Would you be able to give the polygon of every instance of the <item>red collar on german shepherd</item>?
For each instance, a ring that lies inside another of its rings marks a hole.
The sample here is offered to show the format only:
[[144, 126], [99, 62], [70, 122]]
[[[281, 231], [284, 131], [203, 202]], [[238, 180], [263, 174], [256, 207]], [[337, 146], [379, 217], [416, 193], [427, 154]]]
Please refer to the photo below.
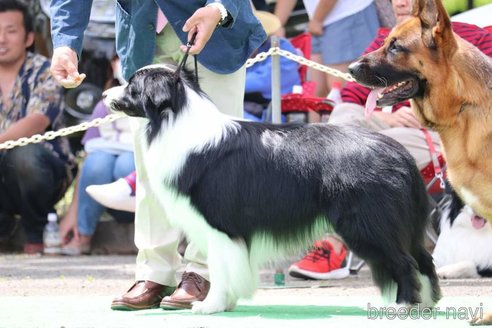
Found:
[[424, 125], [437, 131], [440, 135], [446, 161], [449, 181], [461, 198], [479, 214], [492, 222], [492, 59], [484, 54], [472, 45], [453, 33], [449, 16], [440, 0], [416, 0], [413, 7], [413, 17], [396, 26], [391, 32], [380, 49], [364, 56], [350, 66], [349, 71], [358, 82], [366, 86], [377, 89], [379, 93], [377, 103], [379, 107], [391, 105], [407, 99], [411, 99], [412, 107]]

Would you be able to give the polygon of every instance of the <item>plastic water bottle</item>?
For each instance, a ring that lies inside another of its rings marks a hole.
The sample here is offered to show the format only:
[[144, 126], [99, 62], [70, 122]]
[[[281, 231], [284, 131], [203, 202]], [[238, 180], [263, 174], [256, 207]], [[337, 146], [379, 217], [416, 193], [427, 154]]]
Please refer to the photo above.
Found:
[[331, 85], [331, 89], [326, 98], [334, 102], [335, 105], [341, 103], [342, 103], [342, 99], [341, 94], [342, 83], [340, 81], [337, 80], [333, 81]]
[[58, 218], [56, 213], [48, 213], [48, 222], [45, 227], [43, 235], [44, 249], [44, 254], [61, 254], [61, 240], [58, 222], [57, 223]]

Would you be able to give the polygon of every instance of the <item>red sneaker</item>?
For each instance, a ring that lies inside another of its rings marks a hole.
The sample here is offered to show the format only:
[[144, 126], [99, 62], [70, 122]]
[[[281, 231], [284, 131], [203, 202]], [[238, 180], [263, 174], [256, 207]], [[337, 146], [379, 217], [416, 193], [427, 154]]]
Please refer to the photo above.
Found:
[[299, 278], [320, 280], [329, 279], [342, 279], [347, 277], [350, 273], [349, 269], [346, 265], [345, 261], [346, 255], [346, 249], [342, 246], [340, 254], [336, 254], [331, 243], [325, 240], [314, 242], [314, 248], [305, 256], [299, 261], [291, 265], [288, 270], [289, 274], [294, 277]]

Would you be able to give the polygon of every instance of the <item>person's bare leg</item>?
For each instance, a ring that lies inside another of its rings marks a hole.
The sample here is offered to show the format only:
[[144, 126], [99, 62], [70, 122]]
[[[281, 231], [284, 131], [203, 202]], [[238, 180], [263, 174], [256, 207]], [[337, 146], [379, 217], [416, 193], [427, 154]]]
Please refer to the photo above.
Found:
[[[308, 68], [308, 80], [313, 81], [316, 83], [316, 89], [315, 96], [320, 97], [326, 97], [328, 93], [327, 80], [326, 76], [327, 74], [318, 70], [312, 69], [313, 68]], [[321, 56], [321, 54], [312, 54], [311, 56], [311, 60], [316, 62], [320, 64], [323, 64]]]

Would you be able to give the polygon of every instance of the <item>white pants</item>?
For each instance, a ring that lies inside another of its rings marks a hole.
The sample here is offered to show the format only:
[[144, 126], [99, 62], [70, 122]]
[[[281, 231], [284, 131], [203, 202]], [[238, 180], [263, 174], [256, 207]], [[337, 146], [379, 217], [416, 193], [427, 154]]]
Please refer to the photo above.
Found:
[[[153, 177], [152, 172], [147, 172], [142, 159], [142, 146], [145, 141], [136, 136], [143, 135], [136, 130], [145, 129], [146, 119], [132, 118], [132, 127], [134, 131], [135, 156], [137, 175], [136, 210], [135, 219], [135, 243], [138, 249], [136, 275], [136, 280], [148, 280], [168, 286], [177, 286], [176, 271], [181, 267], [181, 260], [177, 250], [181, 232], [171, 227], [168, 221], [165, 209], [159, 203], [150, 188], [150, 181]], [[214, 73], [198, 63], [198, 72], [201, 87], [223, 113], [237, 117], [243, 118], [243, 103], [245, 83], [245, 66], [233, 73], [225, 75]], [[158, 37], [158, 42], [155, 62], [168, 60], [179, 61], [182, 55], [177, 48], [181, 44], [171, 27], [167, 26]], [[186, 267], [186, 272], [194, 272], [209, 280], [205, 256], [198, 251], [194, 244], [190, 242], [185, 253], [185, 259], [188, 263]], [[186, 67], [194, 69], [194, 58], [189, 56]], [[229, 54], [221, 54], [218, 48], [217, 56], [225, 56]]]
[[[374, 116], [367, 120], [364, 115], [364, 107], [360, 105], [351, 103], [342, 103], [335, 107], [331, 114], [328, 123], [343, 125], [349, 124], [366, 127], [388, 136], [394, 139], [404, 146], [416, 160], [417, 167], [421, 170], [425, 167], [432, 161], [430, 151], [424, 134], [420, 129], [403, 127], [391, 127]], [[440, 139], [437, 133], [433, 131], [429, 131], [434, 146], [437, 153], [441, 153]]]

